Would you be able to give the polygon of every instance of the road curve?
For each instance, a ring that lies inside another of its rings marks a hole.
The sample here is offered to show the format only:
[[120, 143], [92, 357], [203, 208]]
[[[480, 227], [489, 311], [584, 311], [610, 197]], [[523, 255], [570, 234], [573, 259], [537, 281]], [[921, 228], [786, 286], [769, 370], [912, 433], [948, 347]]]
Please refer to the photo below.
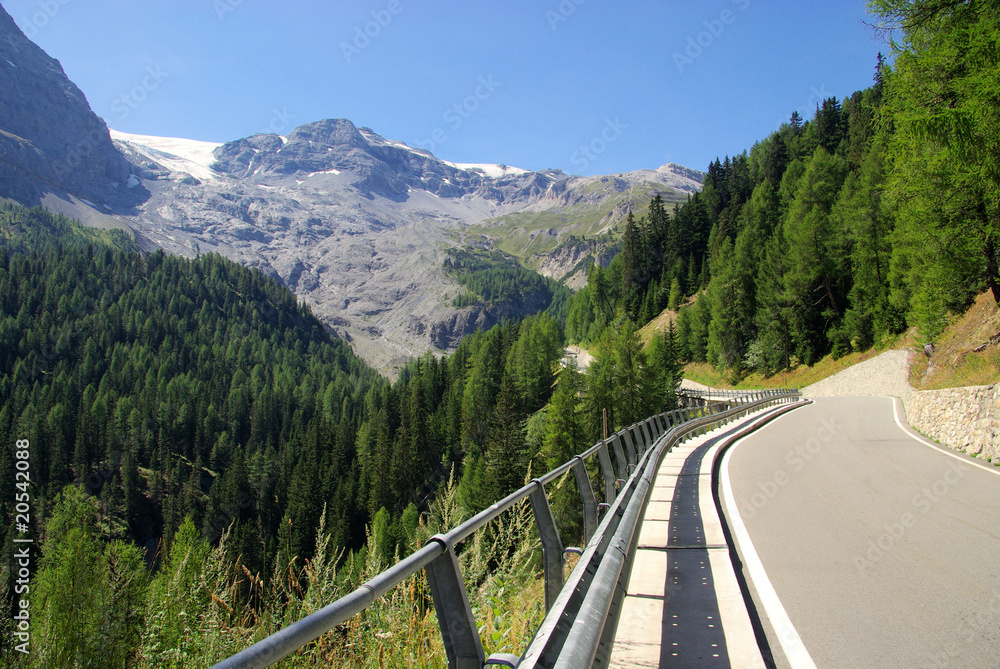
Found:
[[[891, 397], [830, 397], [791, 412], [732, 446], [720, 474], [729, 480], [732, 497], [727, 507], [738, 509], [738, 519], [727, 511], [729, 526], [744, 524], [752, 546], [739, 546], [747, 574], [755, 555], [816, 667], [835, 667], [951, 667], [997, 669], [1000, 665], [1000, 470], [957, 454], [947, 454], [916, 439], [897, 425]], [[799, 666], [786, 660], [765, 611], [760, 611], [777, 666]], [[752, 583], [754, 598], [761, 610], [759, 592], [770, 589]]]

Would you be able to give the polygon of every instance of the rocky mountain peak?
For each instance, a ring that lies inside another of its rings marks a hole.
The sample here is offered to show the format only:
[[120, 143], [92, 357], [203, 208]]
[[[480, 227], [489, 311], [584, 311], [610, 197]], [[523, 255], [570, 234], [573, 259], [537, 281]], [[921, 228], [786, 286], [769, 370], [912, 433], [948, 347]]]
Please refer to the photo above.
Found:
[[293, 144], [302, 141], [310, 143], [314, 142], [327, 147], [343, 147], [358, 148], [366, 150], [369, 148], [369, 143], [350, 120], [341, 118], [339, 119], [327, 119], [305, 124], [298, 127], [289, 135], [289, 142]]
[[698, 184], [702, 183], [704, 177], [704, 173], [687, 167], [670, 162], [667, 162], [656, 169], [656, 172], [666, 175], [674, 175], [680, 179]]

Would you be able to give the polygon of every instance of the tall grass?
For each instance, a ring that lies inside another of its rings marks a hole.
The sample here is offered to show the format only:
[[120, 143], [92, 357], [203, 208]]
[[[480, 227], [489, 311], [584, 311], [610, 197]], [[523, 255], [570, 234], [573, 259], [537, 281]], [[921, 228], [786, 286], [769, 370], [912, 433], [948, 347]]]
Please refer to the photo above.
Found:
[[[293, 559], [266, 578], [251, 573], [237, 560], [234, 564], [224, 559], [226, 536], [201, 567], [198, 587], [210, 593], [199, 610], [182, 613], [193, 617], [182, 650], [157, 648], [153, 639], [147, 638], [135, 667], [208, 666], [247, 647], [341, 597], [390, 566], [379, 557], [379, 537], [369, 531], [366, 547], [346, 557], [332, 549], [324, 515], [320, 524], [315, 557], [300, 565]], [[468, 588], [470, 601], [486, 654], [498, 652], [522, 653], [544, 616], [544, 590], [540, 576], [539, 544], [529, 503], [525, 500], [474, 534], [459, 547], [458, 559]], [[447, 661], [425, 573], [421, 571], [386, 594], [371, 606], [274, 666], [286, 668], [332, 666], [359, 669], [390, 667], [446, 667]], [[463, 519], [452, 480], [422, 518], [408, 549], [419, 549], [430, 537], [455, 527]], [[147, 616], [152, 624], [161, 613], [153, 602]]]

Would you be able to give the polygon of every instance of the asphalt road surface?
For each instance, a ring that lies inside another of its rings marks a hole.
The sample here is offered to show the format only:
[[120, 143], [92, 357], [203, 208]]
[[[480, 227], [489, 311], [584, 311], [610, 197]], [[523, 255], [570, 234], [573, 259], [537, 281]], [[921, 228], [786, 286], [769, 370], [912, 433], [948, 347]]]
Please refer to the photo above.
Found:
[[[830, 397], [785, 415], [731, 447], [722, 469], [723, 492], [727, 475], [731, 486], [731, 505], [739, 509], [739, 519], [729, 518], [739, 542], [739, 525], [744, 525], [752, 546], [739, 545], [749, 574], [756, 554], [770, 584], [751, 581], [758, 605], [771, 587], [794, 630], [781, 626], [780, 617], [761, 612], [777, 666], [830, 667], [887, 668], [948, 667], [1000, 669], [1000, 468], [919, 441], [897, 425], [892, 398], [883, 397]], [[796, 649], [796, 631], [806, 655], [782, 652], [784, 648]]]

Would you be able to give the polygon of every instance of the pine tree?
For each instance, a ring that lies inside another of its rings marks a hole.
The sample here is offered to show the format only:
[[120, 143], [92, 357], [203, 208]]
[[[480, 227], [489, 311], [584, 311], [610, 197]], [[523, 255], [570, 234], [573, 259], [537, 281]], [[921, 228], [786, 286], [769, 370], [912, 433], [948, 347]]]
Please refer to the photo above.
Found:
[[673, 311], [677, 310], [682, 298], [680, 284], [676, 276], [671, 281], [668, 300], [667, 304], [667, 308]]
[[512, 380], [508, 375], [504, 375], [502, 380], [490, 426], [489, 436], [483, 450], [484, 482], [487, 497], [493, 501], [500, 499], [523, 485], [528, 465], [528, 456], [526, 449], [523, 400], [519, 395]]
[[32, 615], [37, 622], [34, 626], [35, 642], [31, 647], [39, 653], [37, 660], [42, 667], [66, 667], [70, 666], [97, 667], [100, 661], [99, 653], [102, 614], [95, 596], [100, 594], [102, 561], [95, 520], [97, 510], [92, 500], [76, 486], [67, 486], [59, 497], [47, 526], [42, 558], [33, 585]]
[[843, 136], [842, 113], [841, 103], [834, 97], [823, 100], [822, 107], [817, 107], [815, 130], [819, 144], [823, 148], [829, 153], [834, 154]]
[[803, 125], [803, 120], [801, 116], [798, 111], [793, 111], [791, 115], [789, 120], [792, 131], [795, 136], [799, 135], [802, 129]]
[[783, 369], [790, 369], [792, 361], [793, 348], [791, 322], [794, 304], [785, 288], [785, 275], [788, 261], [785, 237], [780, 225], [767, 244], [764, 257], [757, 276], [757, 293], [758, 309], [756, 315], [758, 338], [752, 347], [759, 353], [760, 361], [755, 363], [765, 375], [771, 375]]
[[640, 291], [644, 284], [645, 262], [645, 251], [641, 235], [631, 210], [626, 219], [626, 224], [622, 242], [621, 261], [621, 285], [620, 290], [626, 311], [633, 318], [637, 316], [640, 308], [639, 299]]
[[849, 296], [850, 306], [845, 314], [846, 334], [862, 349], [903, 329], [902, 315], [892, 307], [889, 300], [891, 247], [890, 242], [893, 225], [893, 219], [884, 201], [884, 138], [879, 137], [874, 146], [863, 158], [860, 171], [851, 174], [846, 180], [834, 211], [834, 216], [841, 220], [851, 237], [851, 254], [852, 284]]
[[494, 328], [483, 335], [478, 348], [474, 353], [470, 362], [471, 367], [466, 378], [462, 400], [462, 441], [464, 448], [472, 452], [479, 452], [486, 441], [490, 423], [491, 414], [490, 407], [494, 406], [502, 378], [504, 354], [502, 342], [503, 333], [500, 328]]
[[614, 346], [615, 410], [614, 414], [615, 424], [619, 427], [628, 426], [646, 417], [644, 413], [647, 405], [646, 388], [643, 383], [642, 369], [645, 363], [645, 357], [635, 324], [627, 318], [614, 335]]
[[677, 327], [672, 319], [665, 330], [659, 330], [655, 332], [651, 341], [645, 352], [650, 383], [647, 391], [653, 400], [649, 408], [649, 414], [670, 410], [677, 406], [677, 394], [683, 375], [683, 366], [680, 361], [681, 356]]
[[177, 530], [164, 563], [151, 585], [145, 616], [145, 625], [142, 631], [142, 653], [150, 663], [159, 666], [181, 666], [199, 642], [197, 628], [199, 615], [209, 603], [211, 593], [200, 575], [211, 550], [199, 536], [193, 524], [187, 519]]
[[574, 366], [562, 368], [559, 373], [558, 380], [547, 414], [546, 429], [543, 442], [546, 468], [550, 470], [562, 464], [581, 451], [588, 445], [584, 428], [580, 414], [580, 402], [578, 397], [583, 382]]
[[849, 251], [846, 232], [830, 214], [846, 174], [844, 161], [820, 147], [814, 153], [797, 185], [783, 231], [788, 244], [789, 267], [785, 274], [786, 291], [795, 305], [792, 326], [797, 355], [806, 365], [815, 362], [828, 348], [828, 335], [837, 324], [846, 306], [846, 298], [850, 285]]

